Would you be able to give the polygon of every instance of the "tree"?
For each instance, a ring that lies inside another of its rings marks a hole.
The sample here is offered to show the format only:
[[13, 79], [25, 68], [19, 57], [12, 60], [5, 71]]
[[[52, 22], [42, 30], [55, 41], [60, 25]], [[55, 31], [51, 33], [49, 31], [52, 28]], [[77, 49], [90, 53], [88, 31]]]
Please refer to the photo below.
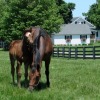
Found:
[[59, 12], [62, 17], [64, 21], [65, 24], [66, 22], [66, 24], [71, 22], [72, 16], [73, 18], [72, 12], [75, 8], [75, 4], [73, 3], [66, 3], [65, 1], [61, 0], [56, 0], [56, 4], [57, 4], [59, 8]]
[[7, 2], [4, 0], [0, 0], [0, 40], [3, 40], [4, 33], [3, 35], [4, 31], [4, 21], [8, 16], [8, 7], [9, 9]]
[[92, 23], [98, 28], [100, 28], [100, 0], [97, 0], [97, 3], [92, 4], [90, 7], [89, 11], [88, 12], [83, 14], [86, 18], [86, 19]]
[[64, 23], [69, 23], [71, 21], [72, 15], [72, 10], [74, 9], [75, 5], [76, 4], [70, 3], [68, 4], [66, 3], [62, 0], [1, 0], [0, 3], [1, 3], [0, 10], [2, 10], [1, 13], [4, 16], [0, 16], [1, 17], [0, 22], [1, 26], [0, 27], [0, 37], [4, 40], [9, 43], [10, 41], [18, 39], [22, 39], [22, 36], [23, 30], [31, 26], [40, 26], [45, 29], [47, 30], [48, 34], [50, 34], [54, 32], [58, 32], [60, 28], [60, 25]]
[[11, 0], [9, 4], [10, 8], [9, 12], [9, 16], [6, 18], [5, 23], [4, 30], [5, 30], [4, 34], [3, 32], [4, 36], [3, 38], [8, 42], [11, 42], [9, 41], [22, 38], [22, 33], [25, 28], [32, 26], [40, 26], [47, 30], [47, 31], [50, 35], [53, 32], [57, 32], [60, 26], [63, 22], [63, 20], [61, 16], [59, 15], [57, 7], [55, 0], [26, 0]]

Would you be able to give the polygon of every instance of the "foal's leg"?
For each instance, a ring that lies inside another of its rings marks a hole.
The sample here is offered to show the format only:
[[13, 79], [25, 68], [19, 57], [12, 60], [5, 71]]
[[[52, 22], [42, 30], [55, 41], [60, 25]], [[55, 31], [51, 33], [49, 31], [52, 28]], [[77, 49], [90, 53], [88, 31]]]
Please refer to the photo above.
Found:
[[24, 68], [25, 72], [24, 77], [25, 75], [25, 87], [27, 87], [28, 75], [28, 66], [29, 64], [28, 63], [24, 63]]
[[15, 72], [15, 68], [14, 67], [15, 63], [15, 59], [11, 58], [10, 57], [11, 65], [11, 72], [13, 83], [14, 85], [15, 83], [14, 76]]
[[47, 87], [50, 87], [49, 74], [49, 66], [50, 62], [49, 58], [46, 62], [45, 60], [45, 71], [47, 82], [46, 81]]
[[21, 82], [20, 84], [21, 76], [21, 68], [22, 62], [21, 61], [17, 61], [16, 73], [17, 75], [17, 83], [18, 87], [21, 87]]

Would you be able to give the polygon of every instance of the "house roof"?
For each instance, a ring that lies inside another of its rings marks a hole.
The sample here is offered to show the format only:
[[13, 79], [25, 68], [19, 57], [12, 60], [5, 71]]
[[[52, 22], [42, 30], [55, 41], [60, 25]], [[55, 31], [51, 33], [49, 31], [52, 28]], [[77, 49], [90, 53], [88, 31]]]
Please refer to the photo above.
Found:
[[74, 34], [78, 34], [82, 35], [82, 34], [86, 35], [87, 34], [91, 34], [91, 31], [88, 25], [86, 24], [65, 24], [61, 26], [61, 30], [58, 34], [58, 35], [65, 34], [70, 35]]
[[80, 17], [73, 17], [71, 21], [73, 22], [79, 18]]
[[75, 24], [75, 22], [84, 22], [91, 28], [96, 28], [93, 24], [86, 20], [80, 17], [76, 17], [72, 18], [72, 23], [70, 24]]

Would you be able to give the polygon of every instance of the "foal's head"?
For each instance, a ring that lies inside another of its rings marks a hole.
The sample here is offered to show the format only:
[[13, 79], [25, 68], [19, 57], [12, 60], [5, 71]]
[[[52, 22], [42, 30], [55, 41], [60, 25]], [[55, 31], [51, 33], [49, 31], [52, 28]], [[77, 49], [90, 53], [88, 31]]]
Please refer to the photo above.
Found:
[[28, 29], [27, 28], [24, 32], [24, 36], [25, 40], [26, 41], [30, 44], [34, 44], [33, 43], [38, 35], [39, 33], [39, 29], [38, 31], [36, 27], [32, 27]]
[[33, 43], [33, 39], [31, 38], [33, 38], [30, 30], [28, 29], [26, 30], [25, 30], [23, 35], [24, 39], [23, 37], [25, 43], [28, 44], [29, 44]]

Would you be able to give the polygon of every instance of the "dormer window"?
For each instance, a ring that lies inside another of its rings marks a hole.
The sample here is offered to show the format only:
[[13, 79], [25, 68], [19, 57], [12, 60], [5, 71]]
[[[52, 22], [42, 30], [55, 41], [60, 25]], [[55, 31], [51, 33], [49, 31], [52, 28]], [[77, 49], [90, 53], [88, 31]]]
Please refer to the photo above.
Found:
[[85, 20], [84, 23], [85, 24], [86, 24]]

